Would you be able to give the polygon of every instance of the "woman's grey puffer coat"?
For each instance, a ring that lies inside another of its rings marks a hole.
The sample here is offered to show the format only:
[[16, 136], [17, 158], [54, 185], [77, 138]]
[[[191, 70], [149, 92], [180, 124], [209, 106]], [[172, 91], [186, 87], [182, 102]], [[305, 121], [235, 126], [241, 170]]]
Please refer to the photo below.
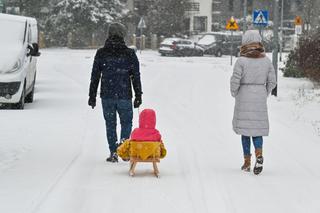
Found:
[[[247, 136], [267, 136], [269, 133], [269, 125], [267, 103], [267, 98], [268, 96], [276, 85], [276, 78], [274, 69], [270, 59], [266, 57], [260, 58], [254, 58], [240, 57], [235, 64], [233, 74], [230, 81], [231, 96], [235, 97], [235, 102], [233, 122], [233, 129], [237, 134]], [[248, 44], [254, 42], [260, 42], [261, 38], [257, 32], [253, 31], [247, 31], [243, 38], [243, 44]]]

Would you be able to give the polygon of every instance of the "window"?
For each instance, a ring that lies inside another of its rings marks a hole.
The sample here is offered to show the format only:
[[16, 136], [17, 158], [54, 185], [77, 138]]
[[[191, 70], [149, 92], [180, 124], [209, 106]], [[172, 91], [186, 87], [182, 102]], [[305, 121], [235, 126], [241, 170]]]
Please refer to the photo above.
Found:
[[196, 2], [189, 2], [186, 7], [186, 11], [200, 11], [200, 3]]
[[194, 19], [194, 30], [196, 31], [203, 32], [207, 30], [207, 17], [205, 16], [195, 16]]
[[221, 1], [212, 1], [212, 11], [221, 11]]
[[31, 30], [31, 26], [29, 23], [28, 32], [28, 38], [27, 41], [29, 45], [31, 42], [31, 35], [32, 37]]

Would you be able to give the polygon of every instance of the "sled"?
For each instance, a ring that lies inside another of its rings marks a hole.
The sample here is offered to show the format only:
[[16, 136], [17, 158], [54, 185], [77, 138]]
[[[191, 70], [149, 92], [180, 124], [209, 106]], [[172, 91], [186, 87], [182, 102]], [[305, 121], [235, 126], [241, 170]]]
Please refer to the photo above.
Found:
[[149, 158], [145, 160], [139, 159], [141, 158], [134, 157], [130, 157], [130, 164], [129, 175], [132, 177], [134, 177], [135, 173], [135, 169], [138, 162], [148, 163], [152, 163], [153, 165], [153, 172], [156, 177], [159, 178], [160, 176], [159, 170], [157, 166], [157, 163], [160, 163], [160, 158], [152, 157], [154, 158]]
[[160, 159], [164, 158], [166, 155], [166, 150], [162, 142], [162, 141], [157, 142], [151, 141], [138, 141], [140, 142], [127, 140], [117, 149], [118, 156], [119, 155], [122, 159], [130, 161], [129, 175], [132, 177], [135, 176], [135, 170], [138, 163], [152, 163], [153, 169], [153, 174], [157, 177], [159, 178], [159, 170], [157, 164], [158, 163], [160, 163]]

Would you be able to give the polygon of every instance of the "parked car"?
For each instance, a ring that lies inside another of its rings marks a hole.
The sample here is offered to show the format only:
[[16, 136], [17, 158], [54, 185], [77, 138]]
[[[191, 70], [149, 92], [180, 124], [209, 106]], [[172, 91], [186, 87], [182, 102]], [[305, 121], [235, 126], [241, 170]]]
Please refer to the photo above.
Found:
[[214, 55], [218, 57], [220, 57], [223, 55], [230, 55], [231, 51], [231, 45], [233, 42], [233, 49], [232, 54], [235, 56], [239, 56], [240, 49], [242, 38], [242, 33], [238, 32], [234, 32], [232, 38], [230, 32], [212, 32], [208, 33], [204, 33], [203, 35], [197, 43], [197, 45], [203, 48], [204, 48], [204, 52], [205, 54]]
[[37, 21], [33, 18], [4, 14], [0, 14], [0, 30], [1, 28], [0, 38], [0, 106], [9, 105], [17, 109], [24, 109], [25, 102], [33, 102], [35, 82], [36, 80], [36, 67], [37, 61], [36, 57], [40, 55], [38, 43], [38, 34]]
[[204, 52], [203, 48], [195, 44], [193, 41], [185, 39], [177, 38], [167, 38], [160, 44], [159, 53], [163, 56], [171, 55], [174, 56], [203, 56]]

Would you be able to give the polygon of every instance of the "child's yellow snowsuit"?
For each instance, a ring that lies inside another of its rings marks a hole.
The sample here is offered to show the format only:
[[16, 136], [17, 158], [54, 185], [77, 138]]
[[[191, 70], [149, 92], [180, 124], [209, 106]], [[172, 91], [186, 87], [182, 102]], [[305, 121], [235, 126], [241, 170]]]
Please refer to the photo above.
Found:
[[122, 159], [126, 160], [130, 159], [130, 157], [140, 158], [141, 160], [145, 160], [149, 158], [161, 158], [161, 159], [165, 157], [167, 152], [162, 141], [157, 142], [141, 141], [137, 141], [127, 140], [117, 149], [117, 153]]

